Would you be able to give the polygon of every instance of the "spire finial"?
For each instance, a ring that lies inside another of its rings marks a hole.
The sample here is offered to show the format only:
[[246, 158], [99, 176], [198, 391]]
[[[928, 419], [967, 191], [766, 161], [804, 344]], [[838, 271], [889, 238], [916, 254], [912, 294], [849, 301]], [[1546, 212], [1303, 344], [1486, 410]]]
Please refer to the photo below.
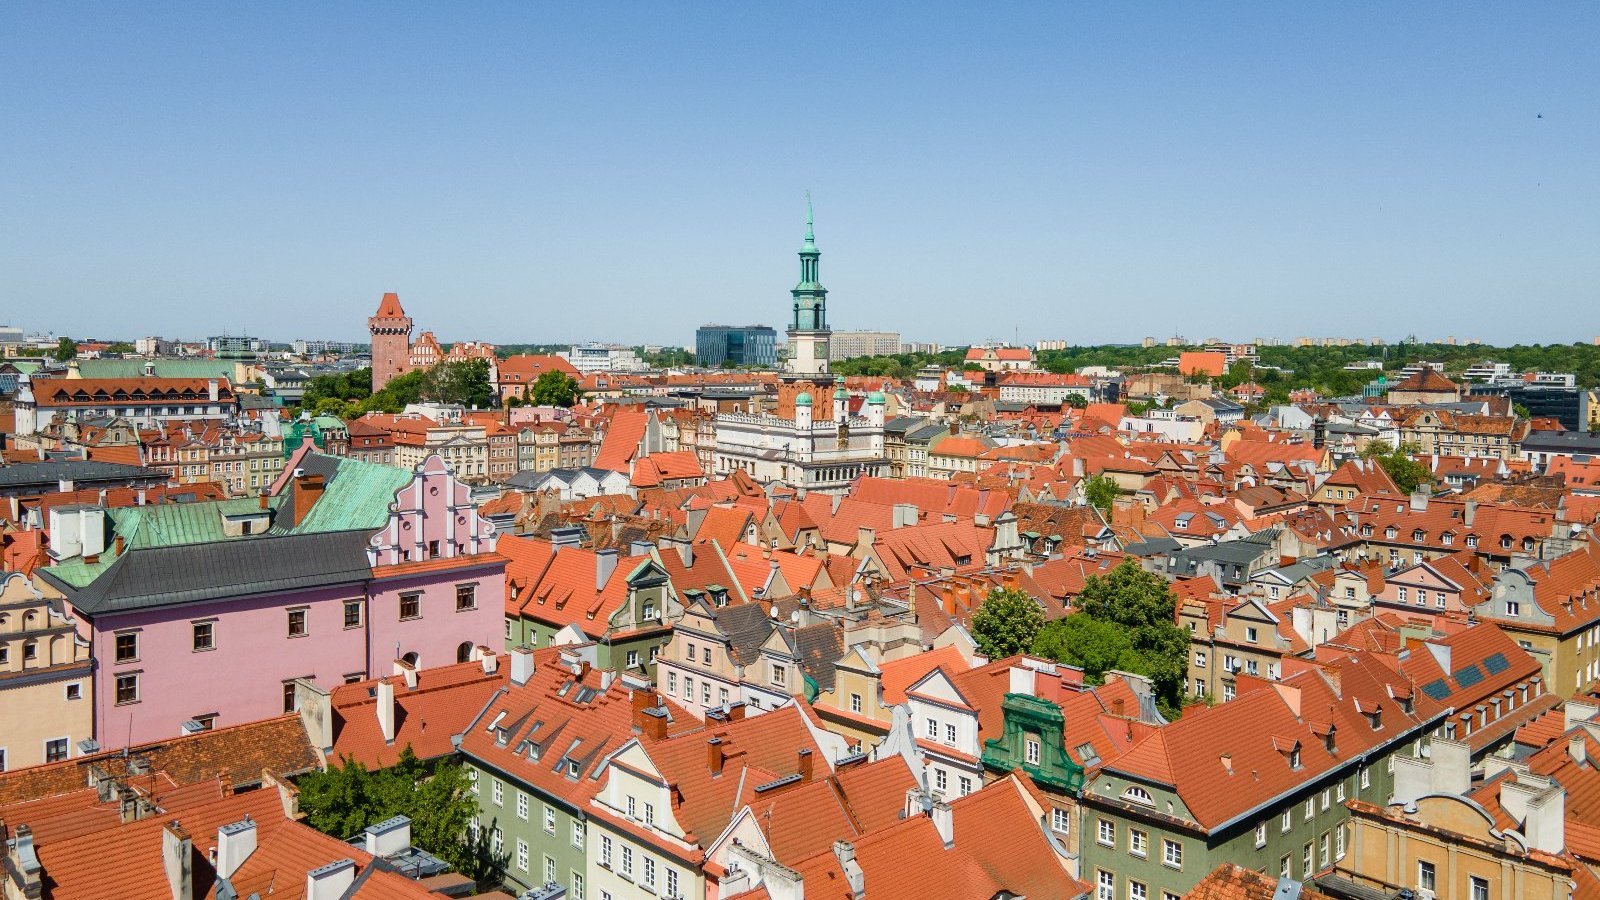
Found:
[[812, 202], [811, 196], [809, 190], [806, 191], [807, 209], [807, 216], [805, 241], [809, 244], [814, 243], [813, 217]]

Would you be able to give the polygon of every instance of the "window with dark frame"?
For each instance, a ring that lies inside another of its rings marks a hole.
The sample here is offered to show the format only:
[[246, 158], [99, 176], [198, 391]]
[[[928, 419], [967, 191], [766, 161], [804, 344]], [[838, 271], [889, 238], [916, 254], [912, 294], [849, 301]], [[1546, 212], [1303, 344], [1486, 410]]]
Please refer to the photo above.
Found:
[[62, 761], [68, 759], [68, 741], [65, 737], [47, 741], [45, 747], [45, 762], [50, 763]]
[[360, 601], [346, 601], [343, 607], [343, 623], [345, 628], [351, 628], [360, 627], [362, 620], [362, 609]]
[[421, 593], [409, 593], [400, 595], [399, 602], [399, 617], [403, 620], [421, 617], [420, 609]]
[[195, 622], [192, 627], [192, 645], [194, 651], [208, 651], [214, 649], [214, 622]]
[[115, 661], [119, 663], [133, 661], [138, 659], [138, 635], [132, 632], [115, 634]]
[[288, 613], [288, 637], [300, 637], [307, 635], [307, 611], [303, 609], [290, 609]]
[[124, 673], [117, 675], [115, 683], [115, 702], [119, 705], [139, 702], [139, 680], [138, 673]]
[[283, 682], [283, 713], [290, 713], [296, 711], [296, 683], [292, 680]]
[[470, 584], [456, 585], [456, 607], [457, 611], [471, 610], [476, 608], [476, 585]]

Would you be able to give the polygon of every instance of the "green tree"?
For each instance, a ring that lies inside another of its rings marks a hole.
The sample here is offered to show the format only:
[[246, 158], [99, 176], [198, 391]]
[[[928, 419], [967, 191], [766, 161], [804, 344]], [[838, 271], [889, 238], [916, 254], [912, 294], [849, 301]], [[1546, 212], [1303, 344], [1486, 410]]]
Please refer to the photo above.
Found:
[[299, 781], [301, 807], [312, 827], [339, 838], [349, 838], [371, 825], [399, 814], [411, 819], [412, 843], [440, 857], [461, 873], [482, 883], [498, 883], [504, 876], [507, 857], [494, 854], [487, 844], [487, 828], [474, 839], [468, 832], [468, 823], [478, 809], [463, 765], [447, 760], [429, 763], [418, 760], [409, 745], [404, 748], [394, 766], [374, 771], [347, 757], [325, 771], [308, 774]]
[[1087, 681], [1096, 684], [1103, 683], [1105, 672], [1114, 669], [1127, 669], [1138, 664], [1129, 634], [1119, 626], [1079, 612], [1044, 624], [1034, 640], [1032, 652], [1036, 655], [1083, 668]]
[[452, 403], [481, 409], [490, 407], [495, 394], [490, 379], [490, 369], [488, 360], [482, 357], [464, 360], [441, 362], [427, 371], [423, 383], [423, 395], [430, 400], [443, 403]]
[[1084, 490], [1086, 501], [1100, 510], [1104, 514], [1109, 516], [1114, 502], [1119, 494], [1119, 489], [1115, 481], [1108, 477], [1100, 475], [1088, 478], [1084, 483]]
[[392, 378], [385, 386], [360, 403], [359, 407], [362, 412], [376, 412], [397, 413], [402, 412], [407, 405], [419, 402], [424, 398], [427, 379], [427, 372], [420, 370], [414, 370]]
[[1181, 708], [1188, 652], [1188, 636], [1175, 623], [1176, 596], [1165, 579], [1146, 571], [1131, 559], [1126, 559], [1107, 574], [1089, 577], [1075, 602], [1077, 610], [1097, 620], [1118, 627], [1128, 636], [1132, 650], [1122, 658], [1121, 666], [1152, 679], [1162, 710], [1176, 716]]
[[1007, 657], [1030, 650], [1043, 621], [1042, 609], [1034, 598], [1018, 590], [997, 588], [990, 592], [972, 617], [972, 634], [981, 653], [993, 660]]
[[76, 357], [77, 351], [77, 345], [70, 337], [61, 337], [54, 352], [54, 358], [58, 361], [66, 362]]
[[1083, 409], [1087, 407], [1089, 401], [1081, 395], [1076, 393], [1067, 395], [1064, 401], [1066, 406], [1077, 409]]
[[572, 407], [578, 400], [578, 383], [563, 371], [552, 369], [541, 374], [530, 388], [531, 399], [534, 405], [566, 407]]
[[107, 348], [106, 353], [124, 355], [136, 353], [136, 349], [133, 344], [126, 342], [113, 342]]
[[1432, 480], [1428, 469], [1413, 458], [1413, 454], [1420, 452], [1420, 448], [1411, 443], [1403, 443], [1398, 447], [1391, 447], [1386, 441], [1371, 441], [1361, 449], [1362, 458], [1376, 461], [1386, 472], [1402, 492], [1410, 493], [1423, 484], [1431, 484]]

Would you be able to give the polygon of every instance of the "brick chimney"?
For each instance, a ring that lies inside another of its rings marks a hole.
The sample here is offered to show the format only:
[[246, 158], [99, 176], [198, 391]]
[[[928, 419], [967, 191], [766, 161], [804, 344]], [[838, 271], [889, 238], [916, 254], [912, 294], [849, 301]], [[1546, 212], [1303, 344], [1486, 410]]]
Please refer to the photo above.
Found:
[[723, 771], [725, 756], [721, 738], [713, 737], [708, 742], [707, 766], [712, 776], [720, 776]]
[[297, 470], [293, 483], [293, 495], [294, 511], [293, 524], [297, 526], [304, 520], [325, 490], [324, 476], [306, 473]]
[[667, 716], [665, 708], [657, 706], [639, 710], [634, 718], [643, 738], [652, 741], [660, 741], [666, 738], [667, 724]]
[[813, 751], [808, 748], [801, 748], [798, 752], [798, 765], [797, 770], [803, 782], [807, 782], [811, 781], [813, 776]]

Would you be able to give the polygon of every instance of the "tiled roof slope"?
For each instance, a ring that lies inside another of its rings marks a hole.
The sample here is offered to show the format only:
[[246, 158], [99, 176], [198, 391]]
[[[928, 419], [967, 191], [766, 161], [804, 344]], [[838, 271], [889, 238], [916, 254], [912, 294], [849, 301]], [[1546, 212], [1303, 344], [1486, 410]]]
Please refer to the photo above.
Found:
[[255, 722], [236, 725], [130, 748], [126, 756], [122, 750], [100, 752], [54, 763], [0, 773], [0, 806], [63, 793], [88, 785], [88, 767], [98, 765], [113, 775], [125, 774], [129, 759], [148, 761], [151, 771], [166, 774], [175, 784], [190, 784], [226, 773], [232, 786], [243, 787], [259, 783], [264, 768], [280, 776], [296, 775], [319, 767], [317, 754], [298, 716], [291, 714]]

